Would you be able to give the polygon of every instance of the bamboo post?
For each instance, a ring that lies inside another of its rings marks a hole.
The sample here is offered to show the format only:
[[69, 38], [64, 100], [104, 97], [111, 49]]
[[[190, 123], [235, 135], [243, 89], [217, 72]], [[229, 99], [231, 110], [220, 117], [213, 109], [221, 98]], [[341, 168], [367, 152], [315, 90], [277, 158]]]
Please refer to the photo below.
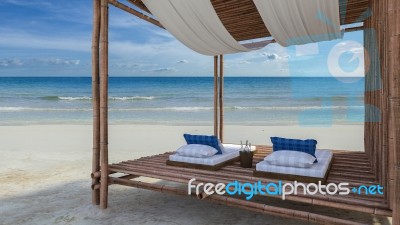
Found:
[[[93, 124], [93, 138], [92, 161], [92, 174], [97, 173], [100, 169], [100, 122], [99, 113], [100, 109], [99, 98], [99, 52], [100, 18], [100, 0], [93, 0], [93, 21], [92, 44], [92, 84]], [[97, 205], [100, 203], [100, 193], [98, 189], [92, 189], [92, 204]], [[99, 182], [99, 177], [92, 177], [92, 185], [97, 185]]]
[[386, 41], [388, 45], [387, 51], [384, 56], [387, 57], [387, 79], [389, 79], [389, 83], [388, 87], [389, 91], [389, 97], [388, 99], [390, 112], [389, 115], [389, 152], [391, 157], [389, 165], [389, 173], [393, 179], [391, 181], [390, 192], [392, 211], [393, 211], [392, 220], [392, 225], [400, 225], [400, 69], [398, 65], [400, 60], [400, 28], [399, 24], [400, 8], [400, 4], [398, 0], [387, 0], [382, 3], [386, 7], [384, 12], [387, 17], [385, 23], [386, 27]]
[[219, 101], [220, 119], [219, 117], [220, 125], [220, 130], [219, 137], [221, 141], [222, 142], [223, 142], [224, 136], [223, 130], [224, 126], [224, 108], [223, 99], [224, 81], [224, 73], [223, 66], [224, 64], [223, 55], [220, 55], [220, 59], [219, 66], [220, 64], [220, 69], [219, 88]]
[[[365, 21], [364, 26], [367, 28], [364, 33], [364, 40], [365, 46], [368, 51], [368, 57], [365, 57], [366, 73], [366, 89], [365, 102], [378, 108], [380, 112], [376, 112], [372, 107], [366, 111], [365, 135], [365, 149], [370, 159], [373, 170], [378, 182], [385, 187], [385, 191], [384, 196], [389, 208], [393, 207], [394, 191], [394, 171], [395, 149], [393, 146], [393, 124], [393, 119], [390, 99], [393, 95], [392, 86], [397, 84], [398, 74], [390, 71], [390, 64], [394, 62], [392, 58], [397, 54], [391, 54], [391, 52], [399, 48], [396, 44], [392, 46], [391, 30], [396, 30], [395, 23], [391, 23], [389, 17], [395, 13], [388, 13], [395, 5], [390, 6], [389, 0], [370, 0], [369, 6], [372, 11], [372, 16]], [[368, 118], [374, 120], [374, 118], [380, 118], [380, 122], [368, 122]], [[368, 87], [373, 87], [369, 91]]]
[[214, 56], [214, 135], [218, 137], [219, 136], [218, 131], [218, 89], [219, 91], [218, 84], [218, 56]]
[[391, 190], [393, 198], [392, 203], [393, 210], [392, 221], [393, 225], [400, 225], [400, 98], [390, 98], [391, 112], [391, 120], [392, 124], [391, 128], [391, 143], [390, 147], [394, 154], [394, 165], [389, 165], [393, 168], [388, 168], [393, 170], [394, 176], [393, 184]]
[[101, 167], [100, 190], [100, 208], [104, 209], [107, 208], [108, 198], [108, 0], [101, 0], [101, 19], [100, 26], [101, 24], [100, 35], [100, 153]]

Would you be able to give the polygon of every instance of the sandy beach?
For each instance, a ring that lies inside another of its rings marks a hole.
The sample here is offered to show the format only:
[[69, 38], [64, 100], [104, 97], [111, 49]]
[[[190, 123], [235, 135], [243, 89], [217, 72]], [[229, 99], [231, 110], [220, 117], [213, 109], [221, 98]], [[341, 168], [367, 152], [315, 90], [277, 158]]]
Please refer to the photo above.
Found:
[[[120, 186], [110, 186], [109, 195], [109, 209], [101, 210], [91, 204], [90, 184], [92, 129], [91, 125], [29, 125], [27, 126], [0, 126], [1, 143], [0, 181], [1, 185], [0, 198], [0, 206], [1, 224], [308, 224], [294, 220], [290, 220], [272, 216], [258, 214], [202, 201]], [[110, 162], [132, 159], [173, 150], [184, 144], [182, 133], [212, 134], [212, 127], [206, 126], [125, 125], [111, 125], [109, 136]], [[319, 148], [341, 149], [363, 151], [363, 125], [337, 125], [326, 127], [272, 126], [270, 127], [227, 125], [225, 134], [227, 143], [237, 143], [241, 140], [250, 140], [253, 144], [270, 145], [269, 136], [283, 136], [297, 138], [317, 138]], [[351, 219], [370, 224], [390, 224], [390, 219], [359, 213], [320, 207], [309, 207], [310, 211], [322, 212], [328, 215]], [[301, 209], [302, 205], [297, 203], [290, 206]], [[290, 204], [280, 202], [276, 204]]]

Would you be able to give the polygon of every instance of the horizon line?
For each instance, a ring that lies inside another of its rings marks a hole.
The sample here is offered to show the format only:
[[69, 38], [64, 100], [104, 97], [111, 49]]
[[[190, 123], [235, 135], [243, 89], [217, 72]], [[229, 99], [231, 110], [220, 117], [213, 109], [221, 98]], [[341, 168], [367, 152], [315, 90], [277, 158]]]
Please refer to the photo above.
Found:
[[[341, 76], [343, 77], [325, 76], [261, 76], [253, 75], [251, 76], [224, 76], [224, 78], [365, 78], [365, 76], [359, 76], [349, 77]], [[149, 76], [124, 76], [112, 75], [108, 77], [111, 78], [205, 78], [205, 77], [209, 78], [213, 78], [215, 76], [210, 75], [188, 76], [157, 76], [153, 75]], [[80, 76], [47, 76], [43, 75], [45, 76], [0, 76], [0, 78], [90, 78], [93, 76], [84, 76], [86, 75]]]

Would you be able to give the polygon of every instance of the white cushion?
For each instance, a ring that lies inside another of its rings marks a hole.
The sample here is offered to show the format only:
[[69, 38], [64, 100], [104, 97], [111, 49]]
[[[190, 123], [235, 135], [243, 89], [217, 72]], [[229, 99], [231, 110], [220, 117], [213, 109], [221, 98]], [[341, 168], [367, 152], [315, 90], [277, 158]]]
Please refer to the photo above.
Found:
[[274, 173], [289, 174], [303, 176], [323, 178], [326, 174], [333, 157], [333, 154], [331, 150], [325, 150], [317, 149], [315, 154], [318, 159], [318, 163], [314, 163], [312, 167], [308, 168], [302, 168], [282, 166], [272, 165], [264, 160], [256, 164], [256, 171], [270, 172]]
[[315, 159], [316, 158], [311, 155], [307, 153], [303, 152], [287, 150], [280, 150], [272, 153], [266, 157], [265, 156], [265, 161], [272, 165], [283, 166], [291, 167], [308, 168], [312, 166], [314, 163]]
[[218, 152], [217, 149], [207, 145], [193, 144], [189, 144], [181, 147], [177, 150], [177, 154], [181, 156], [191, 157], [200, 158], [205, 158], [210, 157], [214, 155]]
[[[224, 162], [232, 159], [236, 157], [239, 157], [239, 151], [241, 147], [240, 145], [230, 144], [222, 144], [224, 148], [223, 154], [216, 154], [210, 157], [204, 158], [181, 156], [176, 153], [169, 156], [169, 160], [173, 161], [189, 163], [194, 164], [206, 165], [213, 166]], [[256, 146], [252, 146], [252, 151], [256, 150]]]

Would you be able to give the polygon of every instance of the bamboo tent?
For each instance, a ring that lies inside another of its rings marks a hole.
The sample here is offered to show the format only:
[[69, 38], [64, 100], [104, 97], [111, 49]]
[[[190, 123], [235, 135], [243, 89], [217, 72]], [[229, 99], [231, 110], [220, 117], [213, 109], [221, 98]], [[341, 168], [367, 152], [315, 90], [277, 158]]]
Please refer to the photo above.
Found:
[[[357, 211], [380, 215], [393, 216], [393, 225], [400, 225], [400, 70], [398, 66], [400, 58], [400, 0], [339, 0], [341, 26], [363, 22], [363, 26], [347, 29], [345, 31], [364, 30], [365, 64], [366, 69], [365, 98], [366, 107], [365, 130], [365, 153], [335, 152], [335, 159], [327, 182], [339, 182], [346, 181], [353, 185], [378, 183], [385, 187], [384, 197], [336, 196], [288, 196], [292, 200], [310, 204]], [[108, 6], [112, 5], [159, 27], [164, 29], [160, 22], [156, 20], [141, 0], [129, 0], [124, 4], [116, 0], [94, 0], [92, 48], [93, 135], [92, 186], [93, 204], [99, 205], [102, 209], [107, 208], [108, 188], [109, 184], [117, 184], [176, 194], [185, 194], [178, 190], [167, 186], [139, 182], [131, 179], [140, 176], [152, 177], [175, 182], [186, 183], [194, 176], [198, 181], [209, 182], [228, 182], [233, 179], [244, 181], [254, 181], [250, 170], [241, 168], [236, 164], [224, 168], [214, 173], [194, 169], [172, 168], [165, 165], [166, 158], [170, 153], [110, 165], [108, 161]], [[210, 0], [222, 23], [236, 41], [243, 41], [271, 37], [270, 33], [264, 24], [252, 0]], [[318, 222], [341, 224], [358, 224], [353, 222], [297, 210], [276, 207], [230, 197], [213, 195], [206, 198], [209, 200], [257, 212]], [[223, 140], [223, 55], [214, 56], [214, 133]], [[260, 146], [255, 158], [255, 163], [272, 150], [267, 147]], [[117, 178], [109, 176], [116, 172], [127, 174]]]

